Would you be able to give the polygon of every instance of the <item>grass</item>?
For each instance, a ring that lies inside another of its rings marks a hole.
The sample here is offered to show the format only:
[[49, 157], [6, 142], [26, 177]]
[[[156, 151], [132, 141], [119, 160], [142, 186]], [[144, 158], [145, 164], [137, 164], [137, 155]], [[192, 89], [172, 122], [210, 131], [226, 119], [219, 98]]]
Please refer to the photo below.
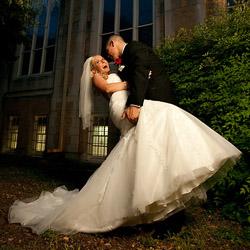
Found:
[[[74, 188], [82, 183], [74, 183], [74, 175], [70, 176], [68, 171], [62, 170], [67, 175], [62, 179], [53, 173], [53, 166], [47, 166], [36, 164], [27, 164], [14, 163], [0, 162], [0, 226], [0, 250], [39, 249], [45, 250], [49, 249], [54, 250], [83, 250], [128, 249], [142, 250], [146, 249], [163, 250], [196, 250], [200, 249], [213, 250], [250, 250], [250, 227], [242, 227], [239, 223], [224, 219], [219, 210], [212, 209], [208, 209], [208, 206], [201, 206], [191, 207], [185, 210], [185, 213], [175, 215], [164, 221], [151, 224], [120, 228], [109, 233], [97, 234], [89, 234], [79, 233], [72, 235], [65, 235], [49, 230], [40, 235], [33, 234], [29, 228], [22, 227], [17, 224], [8, 224], [7, 217], [9, 206], [17, 199], [22, 199], [39, 195], [42, 190], [52, 190], [59, 185], [66, 184], [66, 186]], [[80, 176], [78, 171], [79, 180], [82, 175], [84, 180], [87, 179], [83, 170]]]

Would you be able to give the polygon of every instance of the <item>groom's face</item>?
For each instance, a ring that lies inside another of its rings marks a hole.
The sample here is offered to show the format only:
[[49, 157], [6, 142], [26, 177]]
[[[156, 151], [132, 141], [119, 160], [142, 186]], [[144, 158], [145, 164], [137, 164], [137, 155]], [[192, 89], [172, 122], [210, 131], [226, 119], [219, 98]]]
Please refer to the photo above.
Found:
[[116, 41], [111, 40], [107, 46], [106, 47], [106, 51], [109, 56], [114, 60], [118, 59], [120, 55], [119, 52], [118, 47], [116, 43]]

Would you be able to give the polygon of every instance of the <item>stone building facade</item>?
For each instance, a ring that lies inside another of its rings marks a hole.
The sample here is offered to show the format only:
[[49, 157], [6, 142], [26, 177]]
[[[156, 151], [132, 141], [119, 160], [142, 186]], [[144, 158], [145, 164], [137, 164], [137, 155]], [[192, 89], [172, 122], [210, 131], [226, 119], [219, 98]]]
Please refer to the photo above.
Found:
[[1, 83], [0, 92], [1, 103], [0, 126], [1, 152], [40, 156], [47, 152], [64, 152], [66, 156], [84, 161], [102, 161], [114, 144], [118, 135], [108, 118], [108, 103], [101, 94], [95, 93], [95, 105], [93, 117], [93, 126], [88, 130], [82, 130], [80, 120], [78, 116], [79, 108], [79, 87], [83, 63], [88, 56], [102, 53], [104, 49], [103, 45], [110, 34], [119, 33], [127, 40], [140, 40], [154, 47], [161, 43], [165, 37], [172, 35], [181, 27], [190, 28], [201, 22], [218, 7], [227, 5], [228, 1], [221, 0], [116, 0], [50, 0], [41, 2], [39, 17], [39, 25], [27, 32], [32, 42], [28, 45], [19, 47], [16, 60], [11, 69], [9, 75], [0, 78]]

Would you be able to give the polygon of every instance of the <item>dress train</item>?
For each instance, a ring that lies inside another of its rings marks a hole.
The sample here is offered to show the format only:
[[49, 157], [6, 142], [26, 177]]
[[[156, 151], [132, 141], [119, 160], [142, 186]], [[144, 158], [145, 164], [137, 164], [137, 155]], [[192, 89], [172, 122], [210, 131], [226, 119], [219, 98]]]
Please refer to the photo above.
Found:
[[39, 234], [50, 228], [63, 233], [89, 232], [93, 233], [109, 231], [121, 226], [148, 223], [164, 219], [195, 202], [206, 200], [206, 192], [216, 181], [216, 175], [226, 173], [239, 159], [241, 152], [233, 145], [213, 130], [189, 113], [171, 104], [155, 101], [145, 100], [140, 113], [140, 117], [136, 126], [132, 126], [127, 120], [121, 120], [121, 114], [124, 109], [127, 97], [127, 91], [120, 91], [113, 94], [110, 101], [110, 115], [115, 124], [121, 131], [121, 139], [102, 164], [92, 176], [81, 190], [68, 191], [65, 187], [58, 187], [52, 192], [43, 192], [38, 199], [32, 202], [15, 201], [9, 212], [9, 223], [20, 223], [24, 226], [30, 227], [35, 232]]

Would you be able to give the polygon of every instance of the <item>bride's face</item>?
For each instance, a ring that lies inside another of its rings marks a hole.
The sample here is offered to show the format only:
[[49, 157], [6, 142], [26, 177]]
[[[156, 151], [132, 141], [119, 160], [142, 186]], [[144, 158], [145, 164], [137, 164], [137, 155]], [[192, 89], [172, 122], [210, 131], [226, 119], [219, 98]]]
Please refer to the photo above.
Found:
[[94, 56], [92, 60], [93, 70], [95, 70], [100, 73], [108, 73], [110, 72], [110, 68], [108, 63], [102, 56], [96, 55], [98, 56]]

